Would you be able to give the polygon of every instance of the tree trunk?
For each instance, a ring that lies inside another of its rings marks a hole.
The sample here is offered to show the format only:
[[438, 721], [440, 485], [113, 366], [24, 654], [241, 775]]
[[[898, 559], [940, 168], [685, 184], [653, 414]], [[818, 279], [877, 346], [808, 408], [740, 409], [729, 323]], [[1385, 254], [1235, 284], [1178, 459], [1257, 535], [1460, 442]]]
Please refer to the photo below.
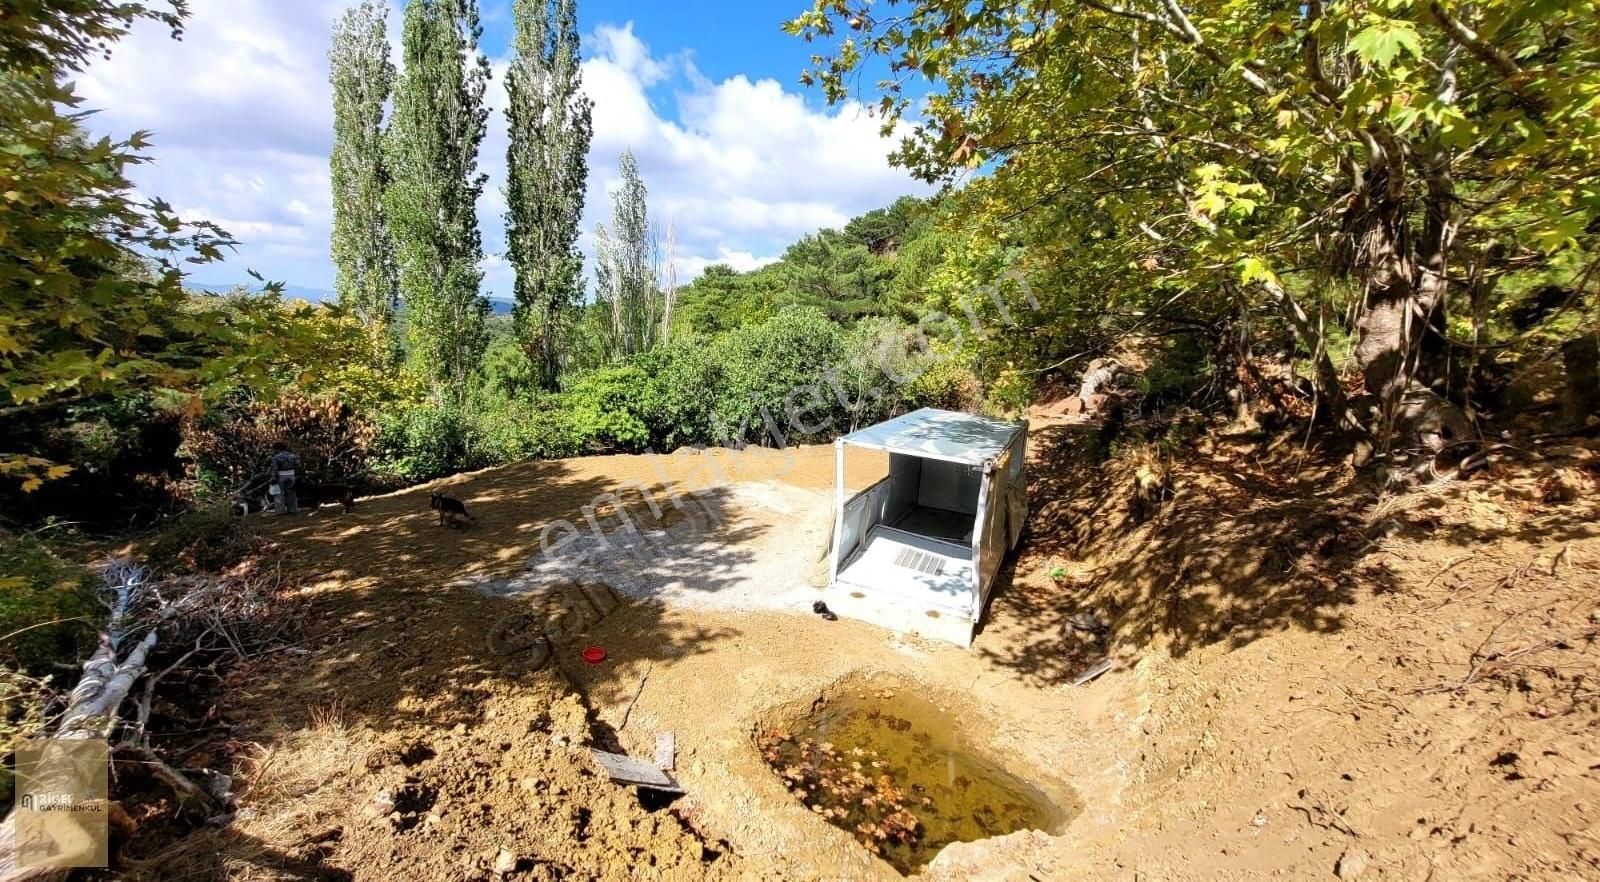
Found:
[[1401, 171], [1387, 168], [1369, 174], [1369, 223], [1357, 225], [1367, 273], [1367, 296], [1357, 326], [1359, 337], [1355, 352], [1367, 392], [1378, 400], [1380, 438], [1435, 451], [1471, 435], [1471, 423], [1464, 412], [1444, 397], [1449, 388], [1449, 355], [1445, 335], [1448, 254], [1452, 238], [1453, 185], [1446, 162], [1436, 158], [1422, 169], [1427, 185], [1426, 216], [1419, 241], [1412, 241], [1403, 194], [1392, 184]]
[[[1334, 417], [1341, 429], [1364, 439], [1369, 439], [1368, 430], [1349, 403], [1339, 379], [1338, 372], [1328, 353], [1324, 337], [1316, 323], [1282, 286], [1275, 283], [1266, 283], [1266, 290], [1282, 311], [1301, 343], [1311, 355], [1316, 375], [1316, 386], [1327, 402], [1325, 411]], [[1367, 454], [1363, 453], [1360, 459], [1365, 460]]]
[[1567, 420], [1576, 426], [1583, 427], [1592, 418], [1600, 414], [1600, 342], [1595, 334], [1590, 333], [1564, 344], [1562, 354], [1566, 372]]

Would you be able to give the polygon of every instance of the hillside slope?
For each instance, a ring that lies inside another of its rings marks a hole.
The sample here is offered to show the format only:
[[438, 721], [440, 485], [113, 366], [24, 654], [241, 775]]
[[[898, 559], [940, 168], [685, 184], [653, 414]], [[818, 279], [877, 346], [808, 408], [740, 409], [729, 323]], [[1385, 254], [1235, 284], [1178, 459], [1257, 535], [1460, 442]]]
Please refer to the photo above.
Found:
[[1593, 445], [1557, 447], [1496, 465], [1468, 480], [1389, 494], [1286, 443], [1270, 453], [1251, 441], [1206, 440], [1171, 466], [1171, 498], [1140, 524], [1134, 462], [1098, 468], [1069, 465], [1083, 448], [1069, 427], [1043, 430], [1038, 461], [1050, 464], [1012, 591], [994, 612], [998, 628], [1027, 626], [1035, 635], [1003, 661], [1086, 658], [1095, 639], [1066, 623], [1074, 613], [1103, 617], [1110, 653], [1125, 667], [1082, 689], [1115, 750], [1105, 761], [1118, 785], [1101, 797], [1103, 827], [1059, 854], [1063, 876], [1098, 878], [1112, 871], [1153, 879], [1264, 878], [1553, 879], [1600, 877], [1600, 462]]

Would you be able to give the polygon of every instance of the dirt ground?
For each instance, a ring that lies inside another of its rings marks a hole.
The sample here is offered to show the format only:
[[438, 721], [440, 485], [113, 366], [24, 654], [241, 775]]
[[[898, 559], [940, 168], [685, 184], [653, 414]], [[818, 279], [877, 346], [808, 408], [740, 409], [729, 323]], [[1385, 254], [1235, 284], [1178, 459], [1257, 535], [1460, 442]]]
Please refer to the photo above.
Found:
[[[261, 521], [306, 587], [305, 643], [235, 674], [223, 713], [234, 723], [242, 808], [232, 825], [206, 832], [139, 868], [148, 878], [403, 879], [898, 879], [897, 873], [793, 799], [758, 756], [752, 734], [845, 678], [878, 672], [918, 683], [960, 715], [991, 756], [1077, 812], [1056, 836], [1034, 831], [947, 847], [922, 875], [931, 879], [1265, 878], [1600, 879], [1600, 459], [1590, 447], [1553, 448], [1463, 481], [1387, 495], [1287, 444], [1210, 440], [1171, 468], [1171, 497], [1155, 509], [1135, 503], [1136, 463], [1099, 467], [1085, 460], [1087, 427], [1045, 421], [1032, 435], [1033, 519], [974, 646], [967, 650], [810, 615], [805, 593], [819, 584], [834, 471], [832, 447], [522, 463], [362, 502], [355, 512]], [[609, 529], [619, 500], [669, 547], [687, 523], [694, 553], [649, 546], [636, 578], [601, 602], [570, 603], [583, 573], [541, 569], [541, 535], [559, 519], [587, 532], [590, 512]], [[589, 744], [648, 758], [662, 732], [674, 733], [683, 798], [649, 803], [599, 775], [587, 758]], [[427, 506], [430, 489], [464, 498], [479, 522], [464, 531], [439, 526]], [[553, 595], [562, 626], [548, 656], [527, 636], [530, 621], [549, 621]], [[849, 484], [864, 487], [883, 465], [868, 456], [850, 463]], [[1109, 654], [1113, 670], [1083, 687], [1070, 684], [1087, 665]], [[663, 518], [652, 518], [640, 486], [662, 501]], [[608, 652], [597, 666], [578, 656], [590, 644]]]

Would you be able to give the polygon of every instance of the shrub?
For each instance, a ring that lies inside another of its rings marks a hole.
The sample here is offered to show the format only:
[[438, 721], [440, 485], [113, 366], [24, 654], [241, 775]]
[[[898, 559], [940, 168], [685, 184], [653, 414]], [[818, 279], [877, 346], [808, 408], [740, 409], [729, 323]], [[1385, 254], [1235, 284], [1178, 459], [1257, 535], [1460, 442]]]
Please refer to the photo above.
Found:
[[371, 465], [372, 475], [382, 483], [397, 486], [415, 484], [451, 474], [471, 466], [468, 421], [460, 409], [449, 404], [425, 403], [386, 413], [380, 418]]
[[220, 571], [234, 565], [256, 549], [258, 540], [242, 519], [234, 515], [229, 506], [222, 504], [212, 504], [189, 510], [171, 521], [148, 543], [142, 555], [146, 563], [156, 572], [179, 574]]
[[[903, 398], [913, 407], [932, 407], [959, 411], [978, 410], [983, 402], [983, 387], [968, 359], [952, 354], [930, 360], [926, 368], [903, 389]], [[1027, 392], [1031, 393], [1031, 383]]]
[[716, 443], [716, 394], [723, 381], [723, 368], [712, 339], [698, 336], [685, 336], [641, 356], [637, 362], [653, 386], [646, 418], [650, 430], [652, 446], [663, 451], [687, 445], [706, 445]]
[[651, 441], [649, 424], [653, 412], [659, 409], [654, 394], [654, 384], [638, 365], [628, 364], [594, 370], [579, 377], [564, 397], [577, 433], [581, 437], [603, 447], [635, 451], [644, 449]]
[[[837, 402], [827, 387], [825, 372], [839, 364], [844, 353], [839, 329], [818, 309], [807, 307], [789, 307], [759, 325], [737, 329], [719, 340], [713, 355], [721, 365], [723, 380], [714, 397], [717, 441], [768, 441], [768, 417], [782, 429], [787, 444], [827, 437], [835, 424], [826, 420], [836, 414]], [[799, 420], [789, 418], [792, 408], [801, 412]], [[813, 430], [820, 422], [827, 425]]]
[[[46, 719], [45, 709], [53, 694], [49, 680], [57, 677], [56, 687], [97, 644], [97, 626], [104, 614], [95, 593], [100, 580], [86, 567], [66, 559], [34, 534], [13, 536], [0, 531], [0, 635], [6, 635], [0, 641], [0, 753], [9, 754], [23, 741], [42, 733]], [[11, 770], [0, 766], [0, 798], [8, 798], [13, 785]]]
[[74, 662], [95, 645], [96, 624], [102, 612], [94, 594], [100, 580], [87, 568], [64, 559], [34, 535], [0, 536], [0, 634], [11, 635], [0, 643], [0, 665], [32, 675], [47, 675], [58, 661]]
[[562, 397], [553, 395], [532, 395], [518, 398], [493, 398], [480, 402], [473, 413], [470, 435], [473, 459], [484, 464], [501, 464], [537, 458], [560, 458], [578, 455], [588, 444]]
[[285, 392], [270, 402], [240, 401], [188, 421], [184, 433], [184, 450], [195, 462], [196, 476], [203, 488], [214, 493], [232, 493], [264, 474], [274, 443], [284, 441], [301, 459], [301, 471], [310, 479], [330, 483], [360, 482], [367, 475], [369, 451], [377, 433], [373, 424], [336, 399], [312, 399], [295, 392]]
[[507, 402], [526, 397], [537, 391], [540, 371], [528, 358], [519, 341], [509, 333], [501, 333], [494, 337], [486, 347], [475, 382], [475, 398], [485, 402]]

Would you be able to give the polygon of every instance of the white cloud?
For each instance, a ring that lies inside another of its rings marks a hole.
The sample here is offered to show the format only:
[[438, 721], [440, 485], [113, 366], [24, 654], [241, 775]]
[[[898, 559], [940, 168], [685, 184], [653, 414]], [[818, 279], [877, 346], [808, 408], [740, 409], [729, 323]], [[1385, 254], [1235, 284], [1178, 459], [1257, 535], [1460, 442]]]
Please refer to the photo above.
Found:
[[[610, 215], [609, 193], [617, 184], [616, 162], [625, 149], [633, 149], [648, 189], [651, 212], [661, 224], [670, 216], [677, 228], [680, 278], [692, 278], [710, 264], [722, 262], [743, 270], [771, 263], [792, 240], [823, 227], [843, 225], [849, 218], [908, 193], [926, 193], [928, 188], [887, 163], [894, 141], [880, 137], [880, 122], [854, 102], [826, 111], [809, 108], [802, 97], [770, 79], [752, 80], [742, 75], [714, 83], [703, 76], [686, 53], [659, 59], [632, 34], [631, 24], [621, 29], [601, 27], [589, 43], [598, 53], [583, 64], [584, 88], [595, 102], [587, 229]], [[674, 114], [665, 113], [652, 98], [671, 85]]]
[[780, 255], [758, 256], [748, 251], [736, 251], [720, 246], [713, 257], [697, 256], [679, 257], [676, 261], [679, 282], [697, 277], [709, 266], [717, 264], [725, 264], [737, 271], [748, 272], [776, 262], [780, 259]]
[[223, 265], [196, 268], [198, 282], [243, 282], [250, 267], [269, 277], [313, 287], [332, 288], [328, 241], [331, 212], [327, 157], [332, 138], [326, 57], [332, 23], [343, 4], [318, 0], [289, 3], [272, 0], [195, 0], [182, 40], [173, 42], [164, 28], [143, 26], [114, 47], [111, 57], [92, 66], [77, 82], [86, 107], [99, 109], [89, 123], [96, 132], [123, 138], [139, 128], [153, 131], [152, 163], [133, 170], [139, 191], [169, 200], [186, 217], [215, 220], [242, 242], [240, 250]]
[[[332, 24], [344, 4], [334, 0], [195, 0], [183, 41], [173, 43], [160, 28], [141, 28], [80, 78], [78, 91], [97, 112], [90, 124], [97, 132], [123, 137], [137, 129], [153, 129], [155, 163], [134, 170], [140, 191], [161, 196], [192, 216], [216, 220], [243, 242], [226, 266], [197, 269], [199, 282], [242, 280], [246, 267], [295, 284], [331, 289], [333, 273], [327, 256], [331, 213], [327, 167], [331, 122], [326, 56]], [[695, 67], [689, 46], [667, 55], [656, 54], [627, 24], [601, 26], [585, 37], [584, 88], [595, 103], [595, 127], [582, 247], [589, 252], [595, 223], [609, 218], [620, 153], [633, 149], [648, 187], [652, 213], [663, 226], [669, 216], [675, 222], [680, 283], [715, 262], [747, 270], [772, 262], [789, 242], [822, 226], [839, 226], [852, 216], [925, 188], [886, 162], [892, 142], [879, 137], [879, 122], [855, 104], [819, 111], [775, 81], [738, 76], [711, 82]], [[486, 289], [509, 297], [512, 271], [496, 254], [504, 249], [504, 57], [498, 57], [489, 88], [490, 123], [478, 164], [491, 177], [479, 206], [484, 241]], [[398, 42], [401, 18], [395, 9], [389, 20], [390, 42]], [[486, 18], [499, 14], [487, 3]]]

